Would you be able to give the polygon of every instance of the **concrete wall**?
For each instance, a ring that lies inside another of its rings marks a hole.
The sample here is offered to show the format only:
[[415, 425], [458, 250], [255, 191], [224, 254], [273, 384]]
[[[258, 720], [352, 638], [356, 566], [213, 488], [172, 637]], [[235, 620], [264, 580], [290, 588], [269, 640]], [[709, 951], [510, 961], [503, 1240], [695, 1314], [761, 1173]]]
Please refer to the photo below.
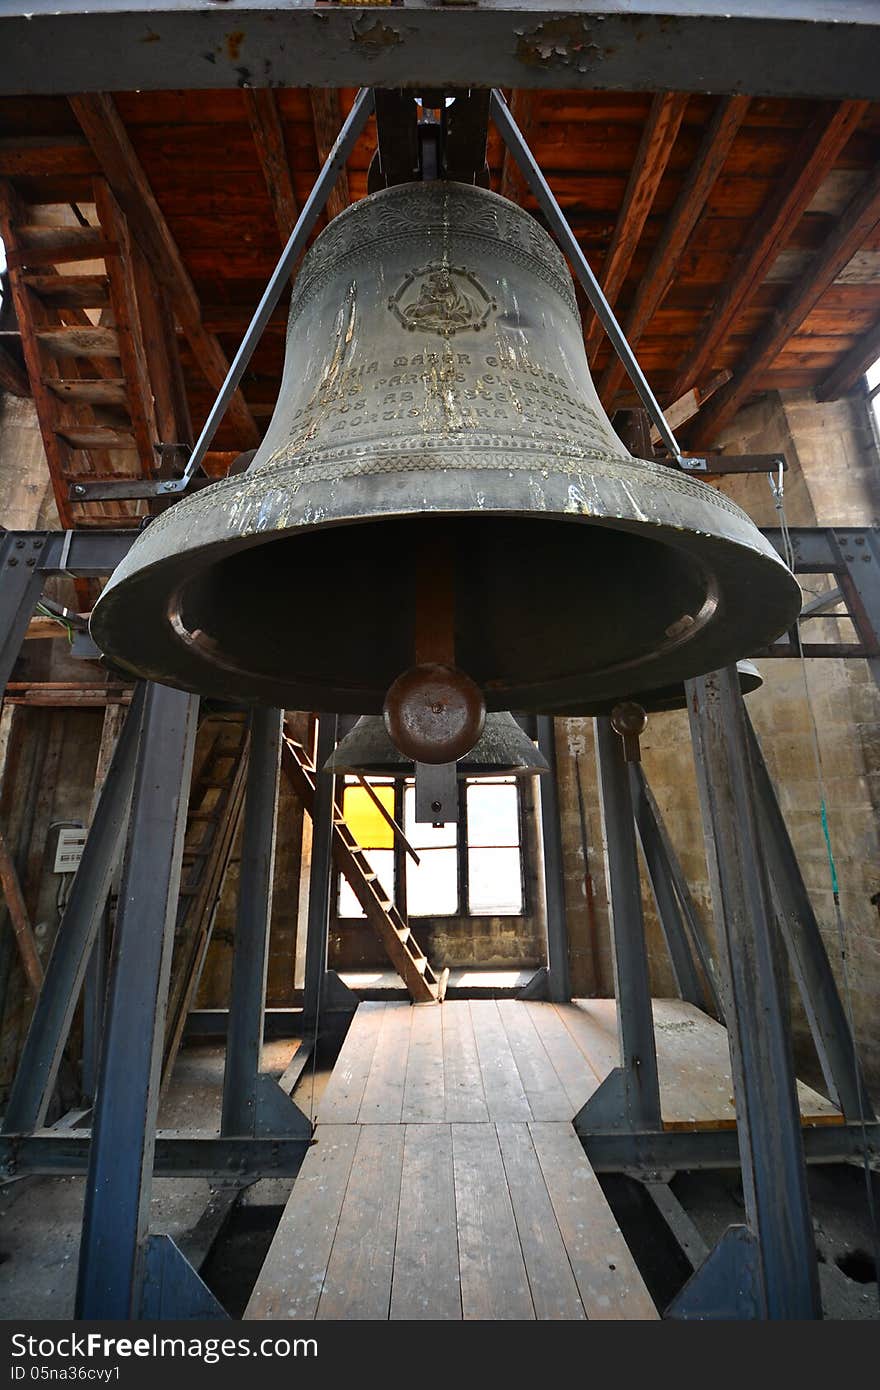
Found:
[[[840, 900], [857, 1032], [864, 1061], [875, 1085], [880, 1085], [880, 914], [871, 899], [880, 889], [880, 695], [864, 660], [809, 659], [804, 668], [794, 660], [765, 660], [761, 665], [766, 684], [748, 702], [836, 972], [841, 979], [840, 943], [821, 819], [822, 794], [815, 750], [817, 741], [831, 838], [840, 885]], [[771, 395], [741, 413], [722, 442], [730, 453], [784, 451], [788, 466], [785, 482], [785, 510], [789, 525], [877, 525], [880, 518], [880, 461], [863, 402], [856, 400], [819, 405], [807, 394]], [[567, 720], [557, 726], [572, 974], [576, 994], [607, 993], [613, 987], [591, 721]], [[653, 716], [641, 744], [645, 769], [705, 923], [711, 928], [711, 908], [686, 713]], [[719, 485], [765, 527], [779, 524], [765, 474], [724, 479]], [[674, 994], [674, 984], [649, 891], [645, 889], [647, 932], [654, 994]], [[594, 923], [591, 927], [575, 778], [580, 770], [587, 821], [588, 867], [595, 896]], [[813, 1076], [813, 1056], [802, 1008], [793, 1000], [794, 1033], [801, 1066]], [[806, 596], [829, 587], [823, 577], [803, 577]], [[811, 640], [835, 640], [836, 623], [822, 620], [822, 636], [811, 633]], [[853, 639], [841, 624], [839, 640]]]

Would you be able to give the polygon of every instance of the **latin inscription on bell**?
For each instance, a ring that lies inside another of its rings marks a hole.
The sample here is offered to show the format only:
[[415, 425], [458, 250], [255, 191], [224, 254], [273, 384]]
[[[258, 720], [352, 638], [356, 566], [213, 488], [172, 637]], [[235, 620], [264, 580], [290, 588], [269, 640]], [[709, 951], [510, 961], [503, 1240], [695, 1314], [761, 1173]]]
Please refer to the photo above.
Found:
[[472, 273], [461, 267], [453, 267], [440, 263], [434, 263], [408, 273], [395, 294], [389, 298], [388, 307], [407, 330], [435, 333], [447, 337], [469, 330], [477, 331], [485, 327], [491, 310], [496, 307], [496, 303]]

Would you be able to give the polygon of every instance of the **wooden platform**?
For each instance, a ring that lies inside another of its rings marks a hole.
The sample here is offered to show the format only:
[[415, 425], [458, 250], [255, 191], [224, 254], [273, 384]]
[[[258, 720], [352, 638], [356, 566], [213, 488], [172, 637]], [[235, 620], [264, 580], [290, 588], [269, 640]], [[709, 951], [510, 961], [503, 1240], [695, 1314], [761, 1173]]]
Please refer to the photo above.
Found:
[[[360, 1004], [319, 1106], [316, 1139], [301, 1170], [244, 1316], [253, 1319], [647, 1319], [658, 1315], [572, 1125], [573, 1117], [617, 1060], [615, 1001], [583, 1001], [565, 1006], [513, 1000], [449, 1001], [441, 1007], [378, 1002]], [[725, 1029], [681, 1001], [657, 1001], [654, 1006], [664, 1125], [670, 1129], [734, 1125]], [[833, 1123], [841, 1118], [830, 1102], [801, 1085], [804, 1123]]]
[[[615, 1000], [582, 1000], [566, 1005], [510, 1000], [448, 1001], [442, 1008], [413, 1009], [399, 1004], [362, 1004], [350, 1029], [318, 1111], [318, 1123], [351, 1124], [429, 1122], [464, 1123], [486, 1121], [570, 1121], [618, 1061]], [[679, 1000], [656, 1000], [653, 1004], [664, 1127], [671, 1129], [734, 1127], [735, 1120], [726, 1029], [696, 1008]], [[798, 1083], [804, 1124], [842, 1123], [841, 1113], [816, 1091]]]

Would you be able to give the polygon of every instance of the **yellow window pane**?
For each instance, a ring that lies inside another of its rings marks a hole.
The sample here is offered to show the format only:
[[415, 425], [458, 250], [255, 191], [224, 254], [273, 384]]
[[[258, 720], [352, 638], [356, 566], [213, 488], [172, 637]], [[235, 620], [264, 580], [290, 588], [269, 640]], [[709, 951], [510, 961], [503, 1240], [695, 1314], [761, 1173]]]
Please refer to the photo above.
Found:
[[[366, 849], [389, 849], [393, 847], [393, 831], [363, 786], [347, 786], [344, 791], [343, 808], [344, 819], [359, 845]], [[386, 785], [373, 788], [374, 792], [391, 815], [394, 810], [394, 787]]]

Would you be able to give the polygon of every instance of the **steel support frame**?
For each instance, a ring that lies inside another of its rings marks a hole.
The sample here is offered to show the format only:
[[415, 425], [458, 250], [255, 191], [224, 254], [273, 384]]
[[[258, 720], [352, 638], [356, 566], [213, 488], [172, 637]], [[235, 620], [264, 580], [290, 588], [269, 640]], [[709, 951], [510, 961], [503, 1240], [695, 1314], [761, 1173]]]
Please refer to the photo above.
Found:
[[[100, 1075], [90, 1150], [76, 1300], [76, 1317], [126, 1319], [140, 1317], [157, 1257], [152, 1250], [148, 1226], [164, 1025], [199, 699], [166, 687], [150, 685], [147, 690], [132, 800], [129, 841], [117, 919]], [[192, 1270], [194, 1301], [201, 1307], [204, 1288]]]
[[221, 1114], [221, 1135], [288, 1134], [308, 1138], [312, 1132], [309, 1122], [272, 1077], [261, 1071], [261, 1066], [275, 853], [283, 710], [258, 708], [251, 714], [250, 745], [239, 880], [238, 908], [234, 938], [232, 976]]
[[57, 933], [18, 1066], [3, 1123], [3, 1133], [29, 1133], [44, 1123], [75, 1011], [106, 910], [111, 883], [124, 851], [147, 689], [143, 682], [136, 692], [115, 748]]
[[480, 86], [630, 90], [676, 90], [837, 99], [880, 96], [880, 76], [873, 60], [880, 22], [873, 0], [742, 0], [734, 7], [726, 0], [561, 0], [550, 9], [539, 0], [482, 0], [478, 7], [405, 0], [390, 13], [377, 15], [373, 8], [233, 0], [215, 8], [195, 0], [84, 0], [61, 7], [56, 0], [28, 0], [28, 5], [6, 6], [0, 21], [0, 52], [11, 56], [0, 68], [0, 94], [69, 93], [73, 71], [82, 90], [154, 90], [301, 85], [303, 71], [315, 86], [450, 87]]
[[[707, 988], [715, 1011], [720, 1012], [720, 1002], [715, 991], [711, 957], [703, 937], [702, 930], [665, 833], [641, 763], [632, 761], [628, 766], [631, 800], [642, 853], [678, 992], [682, 999], [705, 1011], [709, 1006]], [[706, 974], [706, 987], [700, 977], [685, 924], [686, 916], [693, 942]], [[679, 888], [684, 887], [684, 895], [680, 897]]]
[[332, 884], [332, 848], [335, 793], [335, 777], [323, 768], [335, 748], [337, 740], [338, 715], [323, 713], [319, 715], [315, 763], [315, 789], [311, 862], [310, 869], [303, 999], [303, 1030], [305, 1038], [318, 1036], [322, 1012], [340, 1009], [351, 1012], [357, 1007], [358, 998], [328, 966], [330, 899]]
[[546, 920], [547, 965], [538, 970], [521, 992], [519, 997], [547, 999], [554, 1002], [568, 1002], [571, 998], [571, 988], [567, 925], [565, 907], [563, 849], [558, 791], [555, 722], [552, 716], [538, 715], [534, 721], [534, 731], [539, 749], [548, 763], [549, 774], [537, 779], [540, 799], [541, 841], [543, 856], [543, 878]]
[[[686, 1317], [714, 1316], [809, 1319], [821, 1316], [815, 1246], [809, 1207], [800, 1116], [788, 1030], [783, 1015], [773, 942], [775, 924], [754, 799], [745, 710], [735, 666], [686, 682], [711, 893], [727, 984], [727, 1025], [748, 1233], [728, 1231], [706, 1264], [694, 1275], [672, 1304], [672, 1316]], [[732, 1301], [726, 1312], [719, 1304], [723, 1287]], [[751, 1290], [747, 1302], [742, 1301], [743, 1288]]]
[[614, 978], [621, 1065], [611, 1071], [574, 1119], [577, 1131], [646, 1130], [660, 1128], [660, 1096], [647, 955], [630, 782], [622, 740], [613, 729], [608, 715], [595, 719], [595, 737], [603, 842], [614, 967]]

